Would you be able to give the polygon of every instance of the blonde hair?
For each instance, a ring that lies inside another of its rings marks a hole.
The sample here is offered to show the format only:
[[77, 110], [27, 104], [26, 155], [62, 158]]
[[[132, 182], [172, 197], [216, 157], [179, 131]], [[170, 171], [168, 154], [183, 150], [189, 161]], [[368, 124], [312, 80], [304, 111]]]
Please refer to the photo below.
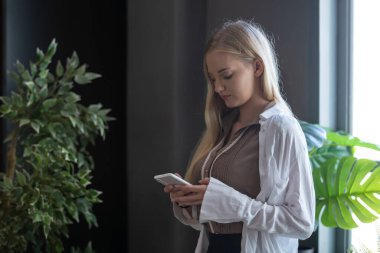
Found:
[[261, 86], [263, 95], [266, 100], [273, 101], [282, 106], [284, 110], [291, 114], [290, 108], [281, 95], [279, 84], [279, 74], [277, 61], [272, 44], [260, 26], [250, 21], [239, 20], [235, 21], [229, 21], [225, 23], [213, 33], [206, 46], [204, 55], [203, 66], [204, 73], [207, 81], [207, 93], [205, 109], [205, 119], [206, 129], [201, 138], [199, 143], [189, 164], [185, 178], [191, 181], [194, 179], [192, 174], [195, 164], [206, 155], [213, 148], [220, 137], [221, 131], [221, 119], [223, 114], [227, 109], [219, 96], [217, 96], [209, 79], [205, 58], [207, 53], [215, 49], [221, 51], [231, 53], [245, 61], [253, 61], [257, 59], [261, 60], [264, 66], [264, 71], [261, 77]]

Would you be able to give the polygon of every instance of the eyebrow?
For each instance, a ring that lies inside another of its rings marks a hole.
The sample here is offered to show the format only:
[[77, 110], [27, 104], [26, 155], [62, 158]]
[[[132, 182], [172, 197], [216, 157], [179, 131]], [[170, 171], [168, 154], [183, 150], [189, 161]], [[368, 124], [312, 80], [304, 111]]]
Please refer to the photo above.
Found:
[[[218, 69], [218, 73], [220, 73], [230, 68], [228, 67], [224, 68], [223, 68], [219, 70]], [[211, 79], [212, 74], [208, 72], [209, 79], [210, 77]]]
[[228, 67], [221, 69], [217, 72], [220, 73], [228, 69]]

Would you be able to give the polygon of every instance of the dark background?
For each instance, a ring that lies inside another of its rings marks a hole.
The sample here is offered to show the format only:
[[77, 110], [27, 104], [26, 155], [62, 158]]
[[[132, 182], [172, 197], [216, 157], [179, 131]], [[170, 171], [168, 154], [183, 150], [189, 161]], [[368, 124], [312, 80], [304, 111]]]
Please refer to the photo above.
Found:
[[[193, 252], [198, 234], [190, 228], [182, 225], [172, 217], [170, 200], [162, 191], [162, 187], [151, 179], [156, 174], [175, 171], [184, 174], [188, 159], [203, 129], [203, 102], [205, 94], [205, 84], [202, 71], [202, 57], [205, 40], [211, 29], [228, 18], [254, 18], [274, 39], [281, 69], [284, 93], [298, 118], [311, 122], [319, 122], [319, 0], [295, 0], [291, 1], [275, 0], [167, 0], [163, 1], [131, 0], [126, 1], [118, 0], [106, 1], [84, 0], [79, 1], [65, 0], [3, 0], [0, 9], [2, 16], [0, 77], [2, 94], [7, 94], [13, 87], [4, 76], [6, 69], [10, 70], [17, 59], [25, 63], [34, 58], [36, 46], [45, 49], [54, 37], [59, 44], [56, 59], [64, 59], [76, 50], [82, 62], [89, 63], [90, 71], [101, 73], [103, 77], [92, 84], [77, 89], [85, 104], [101, 102], [106, 108], [112, 108], [111, 114], [118, 119], [111, 123], [105, 143], [100, 139], [92, 150], [95, 160], [94, 187], [102, 191], [104, 203], [94, 207], [100, 227], [88, 231], [86, 224], [73, 225], [67, 245], [84, 246], [90, 239], [98, 253], [147, 252]], [[310, 240], [300, 243], [317, 245], [315, 233]]]
[[[113, 252], [127, 252], [127, 214], [126, 173], [126, 26], [126, 1], [101, 1], [83, 0], [79, 1], [23, 0], [2, 1], [2, 18], [3, 22], [2, 44], [3, 62], [2, 75], [7, 70], [12, 70], [17, 59], [27, 65], [30, 59], [34, 60], [37, 47], [45, 51], [54, 37], [59, 45], [54, 60], [60, 59], [64, 63], [74, 50], [78, 53], [81, 63], [89, 63], [89, 71], [102, 74], [102, 78], [98, 79], [91, 84], [77, 87], [75, 91], [81, 95], [83, 104], [87, 105], [101, 102], [105, 108], [112, 108], [111, 115], [118, 120], [111, 122], [104, 142], [100, 137], [91, 151], [95, 161], [93, 187], [103, 192], [101, 196], [103, 203], [95, 206], [94, 210], [100, 227], [89, 230], [85, 222], [74, 225], [70, 228], [70, 239], [66, 243], [68, 249], [70, 245], [83, 247], [91, 240], [96, 251], [100, 253]], [[2, 82], [2, 93], [7, 95], [14, 85], [8, 79]]]

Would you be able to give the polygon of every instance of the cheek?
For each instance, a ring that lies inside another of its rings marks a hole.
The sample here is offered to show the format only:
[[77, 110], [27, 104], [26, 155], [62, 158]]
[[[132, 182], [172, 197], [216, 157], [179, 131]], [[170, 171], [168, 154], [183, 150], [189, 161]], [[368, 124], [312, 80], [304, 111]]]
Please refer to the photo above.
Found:
[[254, 91], [253, 85], [254, 87], [253, 81], [251, 78], [247, 77], [246, 78], [242, 78], [238, 81], [236, 86], [236, 90], [242, 97], [247, 98], [251, 97]]

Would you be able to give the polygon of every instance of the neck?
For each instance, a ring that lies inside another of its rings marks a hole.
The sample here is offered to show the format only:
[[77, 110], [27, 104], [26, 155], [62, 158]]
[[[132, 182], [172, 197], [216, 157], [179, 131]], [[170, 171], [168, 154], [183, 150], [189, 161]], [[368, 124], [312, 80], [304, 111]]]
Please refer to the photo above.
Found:
[[267, 105], [271, 102], [260, 95], [256, 96], [253, 96], [246, 104], [242, 105], [239, 109], [240, 113], [238, 121], [242, 126], [245, 126], [251, 123], [256, 122], [260, 119], [259, 118], [260, 114], [264, 111]]

